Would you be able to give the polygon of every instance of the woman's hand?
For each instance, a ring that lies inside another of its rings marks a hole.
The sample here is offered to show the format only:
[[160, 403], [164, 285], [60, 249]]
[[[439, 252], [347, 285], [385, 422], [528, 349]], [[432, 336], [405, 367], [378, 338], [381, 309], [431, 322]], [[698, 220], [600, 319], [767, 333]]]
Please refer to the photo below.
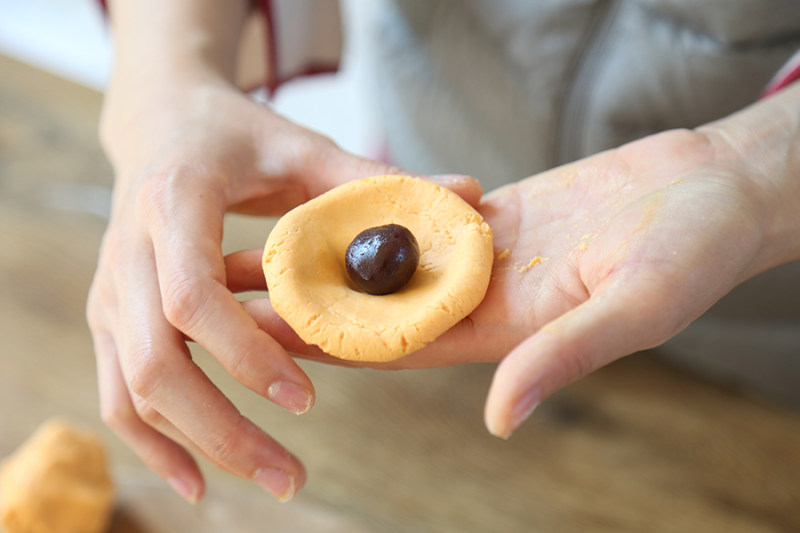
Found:
[[223, 257], [221, 250], [223, 216], [230, 211], [266, 215], [278, 214], [344, 181], [395, 170], [345, 153], [327, 139], [288, 122], [224, 83], [187, 87], [173, 105], [156, 112], [142, 108], [131, 123], [114, 116], [104, 131], [104, 141], [117, 175], [112, 212], [88, 302], [88, 317], [97, 355], [103, 416], [107, 422], [147, 463], [189, 500], [197, 500], [203, 492], [203, 479], [190, 451], [206, 457], [223, 469], [257, 482], [281, 499], [289, 498], [304, 482], [303, 466], [263, 431], [245, 418], [192, 361], [186, 342], [188, 338], [204, 346], [241, 384], [298, 415], [313, 406], [313, 385], [284, 349], [250, 318], [229, 289], [242, 285], [234, 274], [243, 256]]
[[[170, 0], [109, 0], [110, 18], [114, 26], [115, 62], [101, 121], [101, 140], [116, 174], [111, 216], [88, 301], [87, 316], [96, 351], [103, 420], [150, 466], [190, 502], [201, 498], [205, 483], [192, 454], [204, 456], [221, 468], [258, 483], [284, 501], [304, 484], [305, 474], [301, 463], [239, 412], [192, 361], [186, 340], [199, 342], [241, 383], [295, 414], [307, 411], [314, 402], [313, 385], [280, 344], [259, 328], [232, 294], [250, 282], [255, 270], [262, 281], [260, 251], [222, 256], [221, 245], [224, 214], [232, 211], [257, 215], [277, 215], [339, 184], [362, 177], [397, 172], [393, 168], [343, 152], [328, 139], [290, 123], [236, 89], [232, 82], [239, 38], [251, 4], [245, 0]], [[476, 181], [452, 177], [444, 183], [475, 204], [481, 191]]]
[[[492, 434], [507, 436], [550, 394], [592, 371], [623, 356], [658, 345], [679, 332], [737, 284], [776, 262], [765, 246], [766, 236], [774, 226], [767, 189], [722, 154], [720, 138], [690, 131], [670, 131], [549, 171], [496, 191], [483, 198], [479, 209], [493, 230], [496, 255], [491, 281], [484, 302], [468, 317], [423, 350], [378, 368], [426, 367], [483, 361], [500, 361], [487, 402], [485, 419]], [[317, 348], [307, 346], [273, 313], [265, 301], [252, 301], [247, 308], [260, 325], [290, 351], [328, 360]]]

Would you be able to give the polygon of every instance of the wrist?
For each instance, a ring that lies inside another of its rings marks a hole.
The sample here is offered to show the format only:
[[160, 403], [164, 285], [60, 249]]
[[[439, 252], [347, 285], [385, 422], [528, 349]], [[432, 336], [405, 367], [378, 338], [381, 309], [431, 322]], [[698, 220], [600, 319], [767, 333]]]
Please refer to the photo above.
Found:
[[109, 0], [110, 17], [113, 28], [115, 51], [114, 76], [133, 83], [143, 79], [149, 84], [171, 79], [175, 73], [200, 71], [204, 74], [210, 70], [223, 79], [233, 81], [237, 53], [241, 35], [250, 6], [249, 0], [233, 0], [222, 2], [215, 0], [172, 0], [165, 2], [158, 0]]
[[220, 3], [216, 0], [172, 0], [166, 3], [156, 0], [114, 0], [109, 6], [115, 41], [115, 56], [113, 72], [107, 90], [100, 122], [100, 136], [102, 144], [115, 167], [123, 155], [147, 152], [161, 143], [195, 113], [204, 93], [211, 89], [236, 91], [233, 81], [239, 38], [248, 10], [248, 1], [242, 0]]
[[761, 212], [755, 215], [762, 221], [763, 238], [761, 250], [755, 262], [751, 275], [788, 262], [800, 259], [800, 192], [800, 83], [795, 83], [779, 93], [756, 103], [728, 117], [696, 129], [709, 140], [714, 150], [719, 166], [742, 177], [748, 185], [747, 194], [753, 194]]

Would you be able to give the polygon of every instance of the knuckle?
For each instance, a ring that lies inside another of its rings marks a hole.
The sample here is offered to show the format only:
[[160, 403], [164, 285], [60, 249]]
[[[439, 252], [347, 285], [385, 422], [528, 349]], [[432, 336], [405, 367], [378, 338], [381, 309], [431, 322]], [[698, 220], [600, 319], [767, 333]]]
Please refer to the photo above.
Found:
[[574, 382], [586, 376], [595, 370], [595, 365], [593, 359], [588, 355], [582, 352], [574, 353], [573, 356], [566, 359], [565, 363], [567, 367], [567, 376], [568, 382]]
[[133, 404], [137, 417], [150, 426], [155, 427], [159, 424], [163, 417], [151, 404], [142, 398], [134, 395], [133, 400]]
[[[225, 368], [227, 372], [239, 382], [244, 384], [253, 383], [253, 376], [259, 375], [258, 369], [259, 367], [258, 362], [254, 360], [252, 351], [245, 349], [236, 349], [225, 363]], [[266, 396], [266, 387], [263, 391]]]
[[302, 136], [298, 136], [286, 141], [287, 146], [283, 153], [291, 154], [291, 159], [289, 159], [288, 164], [291, 169], [292, 162], [302, 168], [314, 160], [319, 144], [315, 140]]
[[132, 363], [129, 369], [127, 379], [129, 389], [132, 395], [145, 399], [151, 397], [156, 391], [160, 385], [163, 378], [163, 365], [155, 355], [151, 345], [147, 343], [138, 348], [134, 348], [131, 353], [131, 359]]
[[202, 320], [208, 297], [208, 290], [200, 284], [183, 275], [175, 277], [166, 284], [163, 291], [163, 312], [166, 319], [175, 327], [182, 331], [188, 331]]
[[120, 262], [130, 248], [133, 239], [126, 233], [115, 229], [109, 231], [104, 238], [101, 251], [101, 255], [97, 273], [98, 276], [107, 277], [110, 272], [113, 272], [112, 267]]
[[387, 167], [386, 167], [384, 171], [386, 175], [392, 175], [405, 174], [408, 172], [407, 171], [397, 166], [392, 165]]
[[87, 303], [85, 311], [85, 315], [90, 331], [95, 332], [101, 329], [102, 325], [102, 318], [103, 314], [100, 309], [101, 305], [98, 301], [96, 291], [91, 288], [87, 299]]
[[106, 402], [102, 402], [100, 408], [100, 416], [105, 425], [118, 433], [122, 432], [134, 422], [137, 417], [136, 413], [129, 403], [125, 402], [111, 401]]
[[240, 415], [239, 421], [234, 424], [233, 428], [214, 437], [209, 443], [206, 452], [211, 458], [219, 464], [229, 469], [234, 470], [233, 465], [242, 454], [244, 436], [247, 434], [243, 427], [244, 417]]
[[222, 199], [227, 185], [226, 173], [213, 171], [213, 169], [180, 161], [168, 161], [163, 163], [158, 167], [146, 172], [139, 176], [138, 191], [136, 198], [136, 212], [148, 220], [159, 223], [169, 219], [185, 200], [187, 193], [198, 189], [198, 182], [202, 181], [202, 187], [209, 193], [209, 197]]
[[178, 171], [168, 172], [154, 170], [143, 174], [139, 178], [139, 193], [136, 197], [135, 210], [143, 219], [158, 223], [167, 219], [174, 210], [176, 203], [186, 196], [181, 192], [184, 185], [183, 173]]
[[114, 292], [105, 281], [95, 277], [87, 296], [85, 314], [88, 325], [93, 332], [99, 331], [103, 326], [115, 300]]
[[135, 205], [135, 211], [143, 215], [145, 219], [156, 213], [163, 211], [165, 194], [163, 181], [155, 174], [148, 174], [140, 176], [139, 193], [136, 198]]
[[339, 148], [333, 140], [320, 134], [304, 131], [290, 136], [285, 139], [286, 145], [282, 152], [286, 154], [291, 154], [296, 165], [303, 167], [314, 164], [320, 161], [324, 161], [331, 152]]

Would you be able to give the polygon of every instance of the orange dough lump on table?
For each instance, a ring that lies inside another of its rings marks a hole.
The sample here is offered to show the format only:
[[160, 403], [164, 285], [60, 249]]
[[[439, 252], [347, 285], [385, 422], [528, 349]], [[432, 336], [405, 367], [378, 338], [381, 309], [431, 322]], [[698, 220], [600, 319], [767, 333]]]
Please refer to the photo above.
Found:
[[[306, 343], [317, 345], [328, 354], [344, 359], [360, 361], [391, 361], [422, 348], [469, 314], [483, 299], [490, 279], [493, 259], [492, 234], [488, 225], [478, 213], [454, 192], [422, 179], [404, 176], [379, 176], [355, 181], [338, 187], [292, 210], [280, 219], [270, 234], [265, 247], [263, 265], [273, 308]], [[349, 278], [345, 264], [346, 249], [352, 240], [365, 229], [396, 223], [411, 231], [419, 245], [419, 265], [408, 283], [392, 294], [372, 295], [360, 290]]]
[[114, 487], [107, 469], [106, 452], [102, 442], [92, 433], [56, 419], [46, 422], [13, 454], [0, 464], [0, 522], [5, 533], [104, 533], [109, 526], [114, 502]]

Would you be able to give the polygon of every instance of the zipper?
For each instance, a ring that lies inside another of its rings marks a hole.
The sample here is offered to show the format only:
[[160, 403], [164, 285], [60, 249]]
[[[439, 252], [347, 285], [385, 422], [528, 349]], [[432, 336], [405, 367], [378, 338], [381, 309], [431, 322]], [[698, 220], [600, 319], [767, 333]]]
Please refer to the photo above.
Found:
[[621, 4], [620, 0], [607, 0], [600, 5], [594, 15], [581, 45], [571, 73], [561, 110], [556, 139], [557, 146], [554, 151], [555, 163], [559, 165], [573, 161], [585, 155], [580, 150], [582, 133], [585, 129], [585, 119], [589, 102], [589, 96], [608, 50], [609, 37]]

